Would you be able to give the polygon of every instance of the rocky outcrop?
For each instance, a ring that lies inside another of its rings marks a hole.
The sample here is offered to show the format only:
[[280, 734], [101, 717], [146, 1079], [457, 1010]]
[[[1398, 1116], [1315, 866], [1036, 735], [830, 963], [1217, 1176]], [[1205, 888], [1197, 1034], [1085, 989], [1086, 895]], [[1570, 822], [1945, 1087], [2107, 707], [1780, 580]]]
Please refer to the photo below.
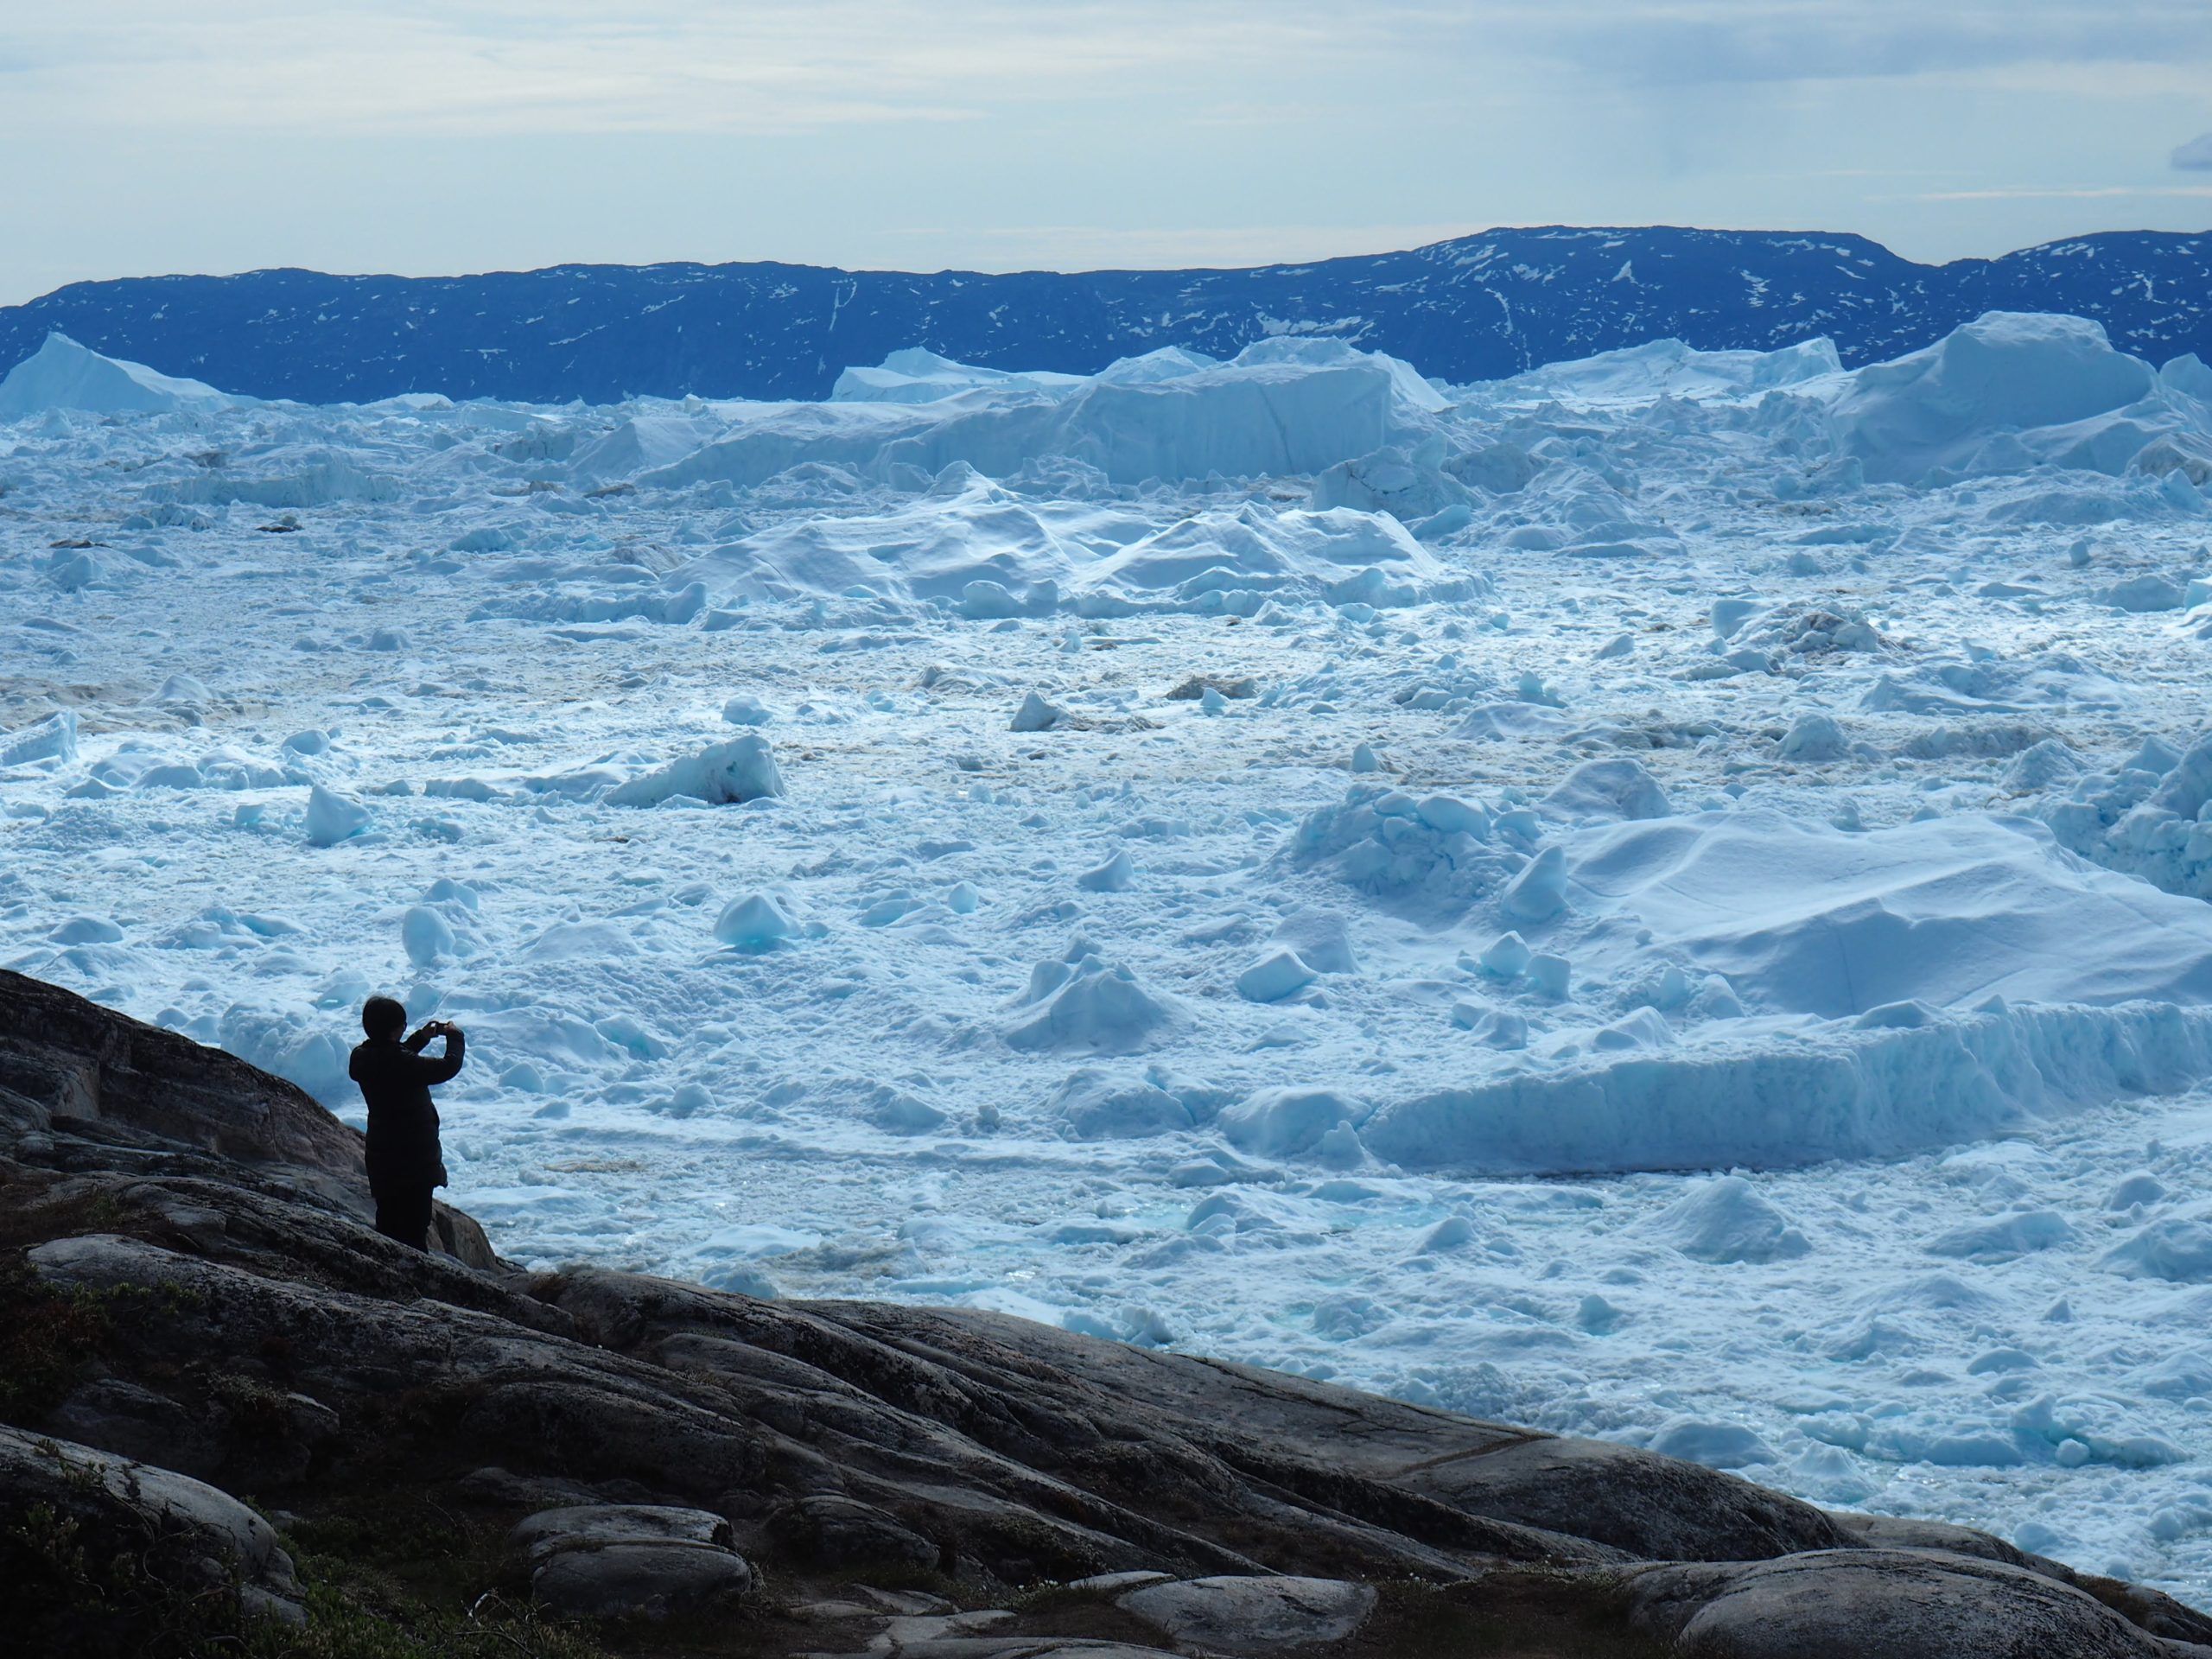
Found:
[[[283, 1541], [226, 1491], [269, 1504], [327, 1599], [365, 1557], [388, 1564], [349, 1606], [377, 1618], [395, 1582], [429, 1585], [405, 1619], [574, 1617], [616, 1652], [655, 1620], [745, 1653], [1081, 1654], [1408, 1651], [1415, 1632], [1556, 1631], [1572, 1651], [1788, 1656], [1873, 1650], [1910, 1654], [2212, 1652], [2212, 1621], [2142, 1588], [2088, 1580], [1966, 1529], [1832, 1514], [1726, 1474], [1618, 1446], [1541, 1435], [1237, 1365], [1112, 1344], [979, 1311], [761, 1300], [590, 1266], [534, 1276], [505, 1266], [461, 1217], [448, 1224], [461, 1251], [422, 1256], [365, 1226], [356, 1141], [297, 1090], [186, 1042], [10, 976], [0, 992], [0, 1530], [55, 1523], [55, 1481], [82, 1491], [72, 1538], [92, 1574], [165, 1539], [150, 1592], [60, 1652], [162, 1652], [139, 1626], [186, 1595], [199, 1621], [290, 1616], [302, 1603]], [[61, 1618], [92, 1592], [48, 1557], [17, 1554], [35, 1603]]]
[[[114, 1625], [127, 1624], [131, 1599], [231, 1601], [246, 1614], [296, 1624], [305, 1620], [292, 1564], [269, 1523], [246, 1505], [210, 1485], [121, 1455], [0, 1426], [0, 1501], [10, 1513], [0, 1559], [32, 1557], [74, 1577], [69, 1604], [24, 1609], [10, 1598], [10, 1618], [29, 1612], [29, 1625], [16, 1624], [9, 1640], [27, 1643], [18, 1652], [61, 1655], [77, 1644], [99, 1645]], [[121, 1548], [86, 1550], [85, 1539], [116, 1541]], [[0, 1582], [22, 1583], [17, 1573], [0, 1573]]]
[[[364, 1138], [296, 1085], [177, 1033], [118, 1015], [60, 988], [0, 969], [0, 1136], [54, 1162], [76, 1155], [102, 1173], [180, 1167], [179, 1159], [194, 1154], [213, 1159], [226, 1180], [239, 1170], [273, 1173], [287, 1186], [359, 1218], [374, 1214], [366, 1184]], [[435, 1240], [445, 1252], [481, 1269], [499, 1265], [480, 1227], [467, 1215], [440, 1204], [434, 1221]], [[73, 1154], [70, 1148], [87, 1141], [99, 1150]]]
[[510, 1539], [531, 1567], [531, 1591], [536, 1599], [563, 1612], [589, 1618], [668, 1618], [730, 1606], [740, 1601], [753, 1583], [751, 1567], [733, 1549], [728, 1521], [709, 1511], [652, 1505], [570, 1505], [541, 1511], [521, 1522]]

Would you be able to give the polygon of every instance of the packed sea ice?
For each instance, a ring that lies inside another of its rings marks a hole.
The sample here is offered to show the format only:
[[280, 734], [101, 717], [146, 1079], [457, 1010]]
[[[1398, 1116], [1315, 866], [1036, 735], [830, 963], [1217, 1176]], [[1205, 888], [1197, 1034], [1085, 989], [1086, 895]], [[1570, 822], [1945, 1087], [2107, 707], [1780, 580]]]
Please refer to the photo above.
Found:
[[275, 1069], [358, 1119], [343, 1068], [360, 1000], [381, 989], [468, 1029], [470, 1065], [442, 1094], [454, 1193], [518, 1260], [590, 1258], [747, 1291], [976, 1305], [1702, 1459], [1827, 1503], [1974, 1523], [2083, 1567], [2211, 1594], [2212, 749], [2202, 692], [2212, 624], [2212, 370], [2126, 358], [2079, 319], [1993, 314], [1901, 360], [1846, 372], [1823, 340], [1765, 355], [1654, 345], [1465, 388], [1337, 340], [1282, 336], [1219, 363], [1169, 346], [1089, 377], [971, 369], [918, 350], [844, 374], [829, 404], [454, 404], [432, 392], [358, 407], [255, 403], [52, 340], [0, 392], [0, 959]]

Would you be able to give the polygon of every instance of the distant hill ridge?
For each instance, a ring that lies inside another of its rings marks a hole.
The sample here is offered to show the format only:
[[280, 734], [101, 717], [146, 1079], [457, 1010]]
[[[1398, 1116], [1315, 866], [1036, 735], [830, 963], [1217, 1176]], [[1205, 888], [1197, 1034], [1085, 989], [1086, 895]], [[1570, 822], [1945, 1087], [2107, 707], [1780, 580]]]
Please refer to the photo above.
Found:
[[1850, 365], [1916, 350], [1987, 309], [2065, 311], [2101, 321], [2119, 347], [2158, 362], [2191, 351], [2212, 359], [2212, 233], [2113, 232], [2057, 242], [1990, 259], [1918, 265], [1859, 236], [1694, 230], [1547, 228], [1492, 231], [1407, 251], [1240, 270], [910, 274], [760, 263], [590, 266], [425, 279], [276, 270], [226, 276], [162, 276], [73, 284], [0, 314], [0, 370], [30, 354], [55, 329], [100, 352], [252, 396], [336, 403], [418, 391], [539, 402], [611, 401], [632, 394], [822, 399], [841, 370], [917, 344], [970, 365], [1092, 373], [1115, 359], [1173, 344], [1224, 357], [1270, 334], [1327, 334], [1406, 359], [1427, 374], [1457, 382], [1502, 378], [1544, 364], [1670, 336], [1704, 349], [1770, 349], [1825, 334]]

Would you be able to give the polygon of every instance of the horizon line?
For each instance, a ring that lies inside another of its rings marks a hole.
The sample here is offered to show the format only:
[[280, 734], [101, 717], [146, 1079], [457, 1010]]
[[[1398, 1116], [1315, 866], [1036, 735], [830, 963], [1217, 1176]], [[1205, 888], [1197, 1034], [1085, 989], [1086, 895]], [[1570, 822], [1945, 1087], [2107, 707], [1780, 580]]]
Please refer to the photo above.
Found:
[[1218, 273], [1296, 270], [1430, 251], [1500, 232], [1592, 235], [1662, 232], [1782, 239], [1829, 238], [1857, 242], [1875, 248], [1905, 264], [1936, 270], [1969, 264], [1990, 264], [2031, 253], [2115, 237], [2149, 237], [2184, 240], [2212, 234], [2212, 225], [2201, 231], [2104, 230], [2060, 237], [1987, 256], [1972, 254], [1934, 263], [1913, 259], [1859, 232], [1807, 229], [1780, 230], [1669, 224], [1580, 225], [1551, 222], [1523, 225], [1493, 224], [1429, 242], [1306, 259], [1284, 259], [1255, 263], [1088, 266], [1073, 269], [1028, 265], [994, 270], [951, 264], [930, 270], [893, 265], [838, 265], [762, 257], [711, 260], [676, 258], [629, 261], [575, 260], [541, 265], [412, 274], [389, 270], [341, 271], [306, 265], [269, 265], [230, 271], [169, 271], [78, 279], [13, 304], [0, 304], [0, 313], [25, 309], [74, 289], [125, 283], [231, 280], [257, 276], [298, 274], [347, 281], [462, 282], [496, 276], [530, 276], [578, 270], [639, 271], [684, 267], [705, 270], [765, 266], [847, 275], [1001, 277], [1026, 276], [1111, 276], [1182, 271]]

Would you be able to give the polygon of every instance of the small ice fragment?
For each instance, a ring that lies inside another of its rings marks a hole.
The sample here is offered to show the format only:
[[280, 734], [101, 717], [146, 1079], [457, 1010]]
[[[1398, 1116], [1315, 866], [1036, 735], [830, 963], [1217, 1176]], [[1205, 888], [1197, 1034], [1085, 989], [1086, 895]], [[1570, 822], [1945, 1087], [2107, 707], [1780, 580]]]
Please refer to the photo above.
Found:
[[1516, 699], [1522, 702], [1556, 708], [1562, 705], [1562, 699], [1547, 686], [1541, 677], [1532, 671], [1523, 672], [1519, 677], [1516, 688]]
[[1847, 752], [1847, 743], [1839, 723], [1825, 714], [1809, 713], [1798, 717], [1784, 734], [1780, 746], [1781, 758], [1807, 763], [1819, 763], [1840, 760]]
[[306, 830], [308, 844], [320, 848], [328, 848], [363, 832], [371, 822], [368, 810], [359, 802], [317, 785], [311, 787], [306, 818]]
[[1541, 995], [1555, 999], [1563, 999], [1567, 995], [1571, 979], [1571, 964], [1567, 958], [1552, 954], [1538, 954], [1532, 957], [1526, 973], [1531, 987]]
[[1709, 619], [1714, 638], [1724, 640], [1732, 637], [1759, 607], [1755, 601], [1739, 597], [1717, 599], [1713, 601], [1709, 612]]
[[1601, 1296], [1592, 1294], [1585, 1296], [1578, 1306], [1576, 1323], [1584, 1332], [1595, 1335], [1607, 1334], [1619, 1327], [1629, 1316]]
[[417, 905], [406, 911], [401, 924], [402, 944], [411, 963], [418, 968], [426, 968], [454, 951], [455, 939], [449, 925], [434, 909]]
[[784, 794], [784, 785], [772, 748], [761, 737], [751, 734], [713, 745], [617, 785], [606, 798], [610, 805], [651, 806], [681, 796], [715, 804], [745, 803]]
[[1077, 876], [1077, 885], [1089, 892], [1120, 892], [1128, 890], [1134, 882], [1135, 868], [1125, 849], [1118, 849], [1103, 863]]
[[1317, 976], [1294, 950], [1286, 948], [1274, 951], [1238, 975], [1236, 983], [1239, 994], [1250, 1001], [1272, 1002], [1291, 995], [1313, 982]]
[[1011, 722], [1010, 729], [1018, 733], [1032, 733], [1051, 729], [1066, 716], [1065, 710], [1048, 702], [1033, 690], [1025, 697]]
[[1436, 795], [1420, 801], [1415, 814], [1425, 825], [1440, 834], [1465, 833], [1478, 840], [1487, 840], [1491, 828], [1491, 817], [1484, 810], [1448, 796]]
[[1526, 1018], [1518, 1013], [1493, 1009], [1484, 1014], [1471, 1028], [1473, 1035], [1487, 1046], [1504, 1051], [1519, 1052], [1528, 1046], [1528, 1027]]
[[1417, 1254], [1433, 1254], [1459, 1248], [1473, 1241], [1476, 1236], [1476, 1230], [1471, 1221], [1465, 1216], [1454, 1215], [1445, 1217], [1429, 1230], [1416, 1248]]
[[755, 892], [732, 901], [719, 914], [712, 930], [717, 940], [740, 949], [760, 950], [770, 947], [797, 931], [797, 924], [772, 898]]
[[1539, 922], [1557, 915], [1565, 906], [1566, 869], [1564, 854], [1558, 845], [1545, 848], [1509, 884], [1501, 898], [1501, 909], [1509, 918], [1523, 922]]
[[76, 758], [78, 721], [73, 710], [61, 710], [35, 724], [0, 735], [0, 768], [48, 759], [65, 762]]
[[1490, 976], [1504, 980], [1517, 979], [1527, 969], [1535, 953], [1517, 931], [1508, 931], [1498, 938], [1478, 959], [1480, 970]]

